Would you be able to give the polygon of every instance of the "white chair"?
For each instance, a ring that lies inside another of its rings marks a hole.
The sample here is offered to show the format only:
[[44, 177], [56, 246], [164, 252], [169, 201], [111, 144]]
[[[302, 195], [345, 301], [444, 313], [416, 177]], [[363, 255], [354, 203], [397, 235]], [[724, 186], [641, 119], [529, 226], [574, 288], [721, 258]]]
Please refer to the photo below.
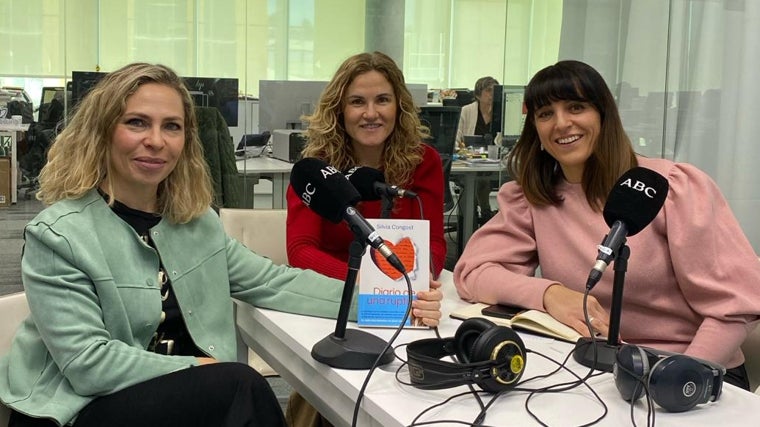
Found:
[[[19, 325], [29, 314], [29, 310], [24, 291], [17, 293], [0, 296], [0, 354], [4, 354], [9, 351], [12, 340], [16, 330]], [[0, 403], [0, 426], [7, 426], [10, 414], [10, 410]]]
[[221, 208], [219, 214], [226, 232], [231, 236], [258, 254], [267, 257], [277, 264], [287, 264], [286, 239], [286, 210], [266, 209], [243, 209]]
[[[286, 239], [286, 210], [220, 208], [219, 212], [220, 218], [227, 234], [234, 238], [259, 255], [267, 257], [277, 264], [287, 264]], [[249, 349], [248, 354], [248, 364], [265, 376], [279, 375], [261, 357]], [[238, 345], [241, 345], [240, 339]]]

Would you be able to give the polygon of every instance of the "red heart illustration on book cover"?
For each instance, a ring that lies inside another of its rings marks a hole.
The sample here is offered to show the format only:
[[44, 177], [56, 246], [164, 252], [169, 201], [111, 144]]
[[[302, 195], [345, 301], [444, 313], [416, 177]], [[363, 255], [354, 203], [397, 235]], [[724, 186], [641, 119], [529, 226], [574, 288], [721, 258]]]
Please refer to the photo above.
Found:
[[[395, 244], [383, 239], [386, 246], [397, 255], [405, 269], [409, 272], [413, 271], [416, 263], [416, 250], [413, 242], [409, 237], [405, 237]], [[393, 280], [398, 280], [403, 277], [403, 274], [397, 270], [379, 253], [373, 248], [371, 248], [371, 256], [374, 263], [378, 268], [382, 272]]]

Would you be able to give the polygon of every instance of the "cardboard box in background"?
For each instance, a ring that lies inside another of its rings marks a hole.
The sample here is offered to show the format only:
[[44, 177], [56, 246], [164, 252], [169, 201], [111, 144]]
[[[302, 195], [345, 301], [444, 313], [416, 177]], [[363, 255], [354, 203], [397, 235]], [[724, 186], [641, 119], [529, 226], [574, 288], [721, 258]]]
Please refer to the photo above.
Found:
[[7, 207], [11, 205], [11, 161], [10, 157], [0, 157], [0, 208]]

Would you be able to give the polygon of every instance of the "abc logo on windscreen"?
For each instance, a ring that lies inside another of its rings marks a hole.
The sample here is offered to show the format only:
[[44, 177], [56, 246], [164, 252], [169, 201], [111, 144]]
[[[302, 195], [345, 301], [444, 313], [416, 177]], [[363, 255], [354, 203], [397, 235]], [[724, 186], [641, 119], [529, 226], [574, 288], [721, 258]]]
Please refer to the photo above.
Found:
[[[301, 195], [301, 199], [306, 206], [310, 206], [312, 197], [316, 193], [317, 187], [310, 182], [307, 182], [303, 192]], [[340, 172], [335, 167], [327, 165], [329, 166], [319, 169], [323, 179], [326, 179], [332, 175]]]
[[627, 187], [635, 191], [641, 192], [647, 197], [654, 199], [657, 193], [657, 190], [651, 187], [647, 186], [644, 182], [630, 178], [628, 178], [620, 183], [620, 187]]

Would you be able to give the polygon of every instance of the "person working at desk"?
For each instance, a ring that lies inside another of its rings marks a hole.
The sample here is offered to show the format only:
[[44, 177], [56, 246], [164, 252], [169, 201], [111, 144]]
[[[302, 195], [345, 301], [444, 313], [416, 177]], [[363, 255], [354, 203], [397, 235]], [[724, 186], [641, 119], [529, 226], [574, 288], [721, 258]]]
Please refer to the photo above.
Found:
[[[649, 168], [666, 177], [670, 187], [663, 208], [646, 228], [628, 239], [630, 254], [620, 329], [622, 341], [681, 353], [719, 363], [729, 368], [724, 380], [745, 389], [749, 388], [741, 346], [760, 314], [760, 263], [716, 184], [706, 174], [691, 165], [636, 155], [624, 130], [612, 95], [600, 74], [584, 62], [561, 61], [538, 72], [529, 83], [525, 91], [526, 122], [518, 142], [508, 156], [508, 171], [515, 181], [503, 185], [498, 194], [499, 213], [471, 237], [453, 272], [459, 296], [471, 302], [501, 303], [542, 310], [587, 336], [583, 310], [584, 286], [602, 237], [610, 230], [600, 212], [618, 177], [634, 166]], [[608, 333], [613, 271], [609, 268], [587, 299], [592, 328], [603, 335]], [[532, 276], [540, 263], [542, 278]]]
[[[475, 84], [473, 94], [476, 101], [462, 107], [457, 131], [457, 148], [462, 149], [466, 148], [465, 135], [474, 135], [483, 136], [486, 143], [493, 144], [495, 136], [491, 129], [493, 108], [493, 97], [494, 87], [500, 83], [492, 77], [486, 76], [478, 79]], [[490, 179], [485, 178], [477, 180], [476, 191], [476, 200], [480, 213], [480, 224], [488, 221], [493, 215], [490, 204], [490, 194], [491, 188]]]
[[[338, 311], [344, 283], [309, 271], [274, 265], [226, 235], [217, 214], [211, 209], [212, 185], [201, 147], [191, 98], [181, 79], [168, 67], [135, 62], [105, 76], [82, 101], [72, 119], [53, 144], [41, 174], [37, 198], [50, 205], [26, 226], [21, 272], [31, 315], [19, 327], [8, 355], [0, 358], [0, 400], [12, 410], [9, 426], [169, 426], [285, 426], [284, 415], [268, 383], [252, 368], [236, 362], [236, 341], [231, 296], [261, 307], [315, 316], [334, 317]], [[426, 301], [417, 306], [419, 315], [437, 323], [440, 316], [440, 301]]]
[[[446, 245], [443, 234], [443, 179], [442, 162], [436, 150], [421, 142], [425, 136], [412, 97], [405, 84], [402, 72], [391, 58], [380, 52], [356, 54], [345, 60], [326, 87], [317, 104], [314, 114], [304, 118], [308, 121], [307, 142], [301, 157], [316, 157], [344, 172], [355, 166], [369, 167], [383, 171], [386, 182], [416, 192], [421, 201], [423, 212], [419, 209], [417, 201], [412, 199], [396, 199], [391, 214], [392, 218], [421, 219], [422, 214], [430, 223], [432, 277], [437, 278], [444, 266]], [[349, 247], [355, 236], [344, 223], [334, 224], [323, 218], [304, 205], [299, 197], [290, 186], [287, 191], [288, 208], [287, 223], [287, 250], [289, 263], [293, 266], [313, 270], [337, 279], [345, 280], [348, 270]], [[295, 392], [289, 402], [288, 416], [293, 426], [330, 424]], [[431, 279], [430, 291], [419, 292], [413, 304], [413, 315], [417, 315], [418, 305], [424, 300], [441, 301], [440, 282]], [[379, 218], [381, 214], [381, 201], [366, 201], [359, 202], [357, 208], [365, 218]], [[436, 326], [439, 320], [430, 318], [422, 321], [429, 326]]]

